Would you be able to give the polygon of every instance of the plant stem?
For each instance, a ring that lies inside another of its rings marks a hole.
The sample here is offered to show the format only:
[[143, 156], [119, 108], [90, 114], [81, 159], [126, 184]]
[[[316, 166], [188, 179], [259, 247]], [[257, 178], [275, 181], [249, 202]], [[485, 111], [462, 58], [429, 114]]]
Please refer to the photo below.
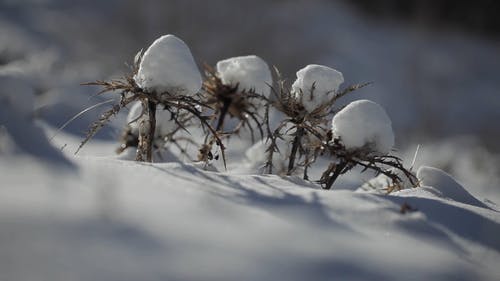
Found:
[[293, 171], [295, 162], [295, 160], [298, 149], [299, 148], [301, 139], [305, 131], [304, 132], [304, 128], [298, 127], [297, 128], [297, 129], [292, 146], [292, 148], [290, 156], [288, 168], [287, 175], [291, 175]]
[[216, 133], [217, 132], [224, 128], [223, 127], [225, 117], [228, 111], [232, 101], [232, 100], [228, 98], [223, 100], [223, 105], [220, 112], [218, 121], [217, 125], [215, 129]]
[[348, 163], [344, 161], [342, 161], [336, 165], [332, 176], [329, 178], [327, 183], [325, 187], [323, 188], [329, 190], [338, 177], [342, 172], [347, 165]]
[[147, 139], [146, 148], [146, 161], [148, 162], [152, 162], [152, 155], [153, 145], [156, 127], [156, 107], [157, 107], [156, 103], [148, 99], [147, 102], [149, 119], [148, 117], [149, 125], [149, 135]]

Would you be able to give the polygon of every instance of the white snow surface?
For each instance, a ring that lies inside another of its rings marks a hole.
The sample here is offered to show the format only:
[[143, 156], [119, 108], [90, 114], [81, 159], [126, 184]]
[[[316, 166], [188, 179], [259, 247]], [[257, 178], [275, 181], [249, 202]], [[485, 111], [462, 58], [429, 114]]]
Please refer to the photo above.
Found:
[[[500, 275], [496, 265], [500, 255], [500, 241], [496, 235], [500, 229], [499, 212], [442, 198], [418, 188], [390, 196], [348, 191], [324, 191], [296, 177], [241, 175], [204, 171], [192, 165], [179, 163], [143, 164], [104, 157], [82, 156], [72, 160], [76, 165], [76, 173], [69, 174], [45, 167], [32, 159], [14, 158], [0, 158], [0, 171], [3, 183], [0, 189], [0, 259], [9, 262], [0, 264], [1, 280], [67, 280], [68, 276], [73, 280], [299, 280], [327, 280], [334, 276], [343, 280], [407, 280], [408, 275], [417, 280], [496, 280]], [[403, 202], [418, 210], [404, 214], [400, 213]], [[21, 165], [30, 171], [30, 177], [17, 171]]]
[[311, 112], [331, 99], [338, 90], [340, 86], [344, 81], [343, 74], [335, 69], [326, 66], [314, 64], [311, 64], [299, 70], [296, 74], [297, 78], [292, 85], [292, 91], [295, 95], [296, 99], [300, 100], [303, 105], [308, 112]]
[[[176, 127], [175, 121], [171, 119], [171, 115], [169, 111], [165, 110], [161, 106], [156, 109], [156, 121], [155, 136], [158, 137], [165, 136], [173, 131]], [[139, 136], [139, 127], [142, 122], [148, 119], [147, 113], [141, 116], [142, 112], [142, 107], [141, 102], [135, 102], [132, 106], [127, 117], [127, 123], [131, 128], [133, 134]]]
[[332, 132], [334, 137], [340, 137], [342, 143], [349, 149], [355, 150], [367, 146], [375, 152], [382, 154], [387, 154], [394, 145], [394, 135], [391, 124], [391, 121], [384, 109], [376, 103], [368, 100], [359, 100], [350, 103], [333, 117], [332, 124]]
[[[315, 184], [296, 177], [205, 171], [195, 164], [171, 163], [150, 164], [119, 160], [112, 154], [116, 143], [92, 141], [76, 156], [72, 154], [81, 139], [62, 134], [57, 137], [56, 145], [67, 144], [65, 151], [73, 166], [66, 169], [45, 165], [41, 158], [28, 155], [0, 157], [0, 261], [0, 280], [229, 280], [329, 280], [334, 276], [343, 280], [408, 280], [409, 275], [415, 280], [498, 280], [500, 273], [497, 264], [500, 257], [500, 214], [491, 203], [468, 202], [457, 196], [467, 188], [454, 181], [448, 181], [440, 172], [434, 173], [439, 180], [429, 180], [430, 171], [418, 173], [429, 187], [409, 189], [388, 195], [339, 189], [323, 191]], [[404, 203], [414, 210], [403, 214], [399, 211]], [[59, 153], [55, 148], [43, 157]], [[34, 145], [38, 140], [29, 138]]]
[[9, 75], [0, 75], [0, 104], [9, 108], [12, 110], [16, 111], [16, 113], [25, 117], [30, 117], [34, 109], [34, 91], [32, 86], [24, 79]]
[[180, 39], [173, 35], [169, 34], [159, 38], [147, 49], [142, 58], [139, 70], [134, 78], [138, 85], [146, 91], [160, 93], [166, 92], [176, 95], [195, 95], [201, 89], [202, 81], [201, 75], [188, 46]]
[[253, 90], [259, 94], [269, 97], [272, 84], [272, 76], [269, 67], [265, 61], [256, 55], [244, 56], [234, 57], [219, 61], [216, 66], [217, 74], [222, 81], [222, 84], [234, 86], [238, 85], [239, 89], [248, 91]]
[[437, 168], [426, 166], [421, 166], [417, 172], [417, 176], [422, 186], [434, 187], [435, 189], [439, 191], [442, 196], [449, 198], [455, 201], [463, 203], [480, 207], [486, 207], [486, 205], [477, 199], [472, 195], [459, 183], [452, 176], [445, 172]]

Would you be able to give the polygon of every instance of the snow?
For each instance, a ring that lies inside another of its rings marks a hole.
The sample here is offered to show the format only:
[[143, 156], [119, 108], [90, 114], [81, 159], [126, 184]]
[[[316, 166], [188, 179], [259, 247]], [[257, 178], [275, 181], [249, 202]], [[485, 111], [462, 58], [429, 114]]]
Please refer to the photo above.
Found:
[[9, 75], [0, 75], [0, 105], [7, 107], [12, 110], [13, 110], [18, 114], [27, 118], [31, 116], [33, 112], [35, 100], [33, 87], [24, 79]]
[[176, 95], [195, 95], [201, 89], [202, 81], [201, 75], [188, 46], [182, 40], [175, 36], [169, 34], [159, 38], [147, 49], [142, 58], [138, 72], [134, 78], [138, 85], [146, 91], [160, 93], [166, 92]]
[[238, 89], [248, 91], [252, 90], [256, 93], [269, 97], [272, 84], [272, 78], [271, 73], [267, 64], [263, 59], [255, 55], [244, 56], [234, 57], [219, 61], [216, 66], [218, 77], [222, 80], [222, 84], [234, 86], [238, 85]]
[[[271, 142], [266, 139], [260, 141], [256, 143], [246, 150], [244, 163], [240, 166], [236, 172], [244, 172], [252, 174], [261, 174], [265, 172], [264, 168], [268, 158], [269, 153], [267, 150]], [[281, 139], [277, 139], [276, 142], [279, 151], [274, 152], [272, 157], [273, 167], [273, 174], [278, 174], [282, 175], [286, 174], [288, 165], [288, 159], [287, 155], [289, 154], [291, 148], [289, 147], [288, 142]]]
[[478, 200], [473, 196], [460, 184], [453, 177], [447, 173], [437, 168], [426, 166], [421, 166], [417, 172], [417, 177], [419, 180], [421, 185], [424, 186], [432, 187], [439, 191], [442, 196], [446, 197], [458, 202], [475, 206], [482, 207], [486, 207], [486, 205]]
[[5, 157], [20, 156], [30, 156], [37, 160], [57, 167], [62, 170], [67, 168], [72, 169], [74, 165], [68, 161], [58, 149], [51, 144], [42, 128], [35, 123], [33, 118], [34, 92], [33, 88], [23, 79], [9, 76], [0, 76], [0, 156]]
[[296, 74], [297, 78], [292, 85], [292, 91], [295, 95], [296, 99], [300, 100], [303, 105], [308, 112], [311, 112], [320, 106], [329, 101], [338, 90], [340, 86], [344, 81], [342, 73], [336, 70], [326, 66], [313, 64], [311, 64], [299, 70]]
[[[309, 279], [328, 280], [334, 276], [343, 280], [407, 280], [409, 272], [414, 280], [496, 280], [500, 277], [497, 262], [500, 257], [500, 242], [496, 235], [500, 229], [499, 212], [439, 197], [418, 188], [391, 196], [347, 191], [325, 191], [295, 177], [244, 175], [204, 171], [189, 164], [176, 163], [146, 164], [87, 155], [79, 157], [71, 156], [79, 172], [72, 174], [62, 173], [57, 169], [49, 169], [30, 159], [0, 159], [0, 173], [3, 183], [0, 189], [0, 260], [9, 261], [0, 265], [1, 280], [67, 280], [69, 275], [72, 280], [301, 280]], [[404, 202], [416, 210], [405, 214], [399, 212]], [[17, 171], [20, 165], [30, 172], [29, 178]], [[94, 141], [88, 151], [99, 148], [102, 144]]]
[[394, 134], [391, 125], [391, 121], [384, 109], [376, 103], [368, 100], [359, 100], [350, 103], [333, 117], [332, 124], [332, 132], [334, 137], [339, 137], [346, 148], [351, 150], [360, 149], [367, 146], [374, 152], [385, 154], [389, 153], [394, 144]]
[[[356, 190], [363, 191], [376, 192], [382, 194], [387, 194], [387, 188], [393, 184], [392, 180], [384, 174], [379, 174], [379, 175], [371, 179], [364, 183], [361, 187]], [[398, 175], [401, 180], [399, 183], [399, 188], [404, 189], [409, 189], [415, 187], [413, 183], [409, 180], [407, 176], [403, 174], [400, 170], [394, 168], [390, 170], [395, 174]]]
[[[165, 110], [160, 106], [156, 111], [156, 123], [155, 136], [160, 137], [165, 136], [172, 132], [176, 127], [175, 121], [171, 119], [171, 115], [169, 111]], [[135, 102], [132, 106], [127, 117], [127, 123], [130, 127], [133, 135], [139, 136], [139, 129], [141, 122], [146, 121], [148, 117], [147, 118], [147, 113], [141, 116], [142, 112], [142, 106], [141, 102]]]

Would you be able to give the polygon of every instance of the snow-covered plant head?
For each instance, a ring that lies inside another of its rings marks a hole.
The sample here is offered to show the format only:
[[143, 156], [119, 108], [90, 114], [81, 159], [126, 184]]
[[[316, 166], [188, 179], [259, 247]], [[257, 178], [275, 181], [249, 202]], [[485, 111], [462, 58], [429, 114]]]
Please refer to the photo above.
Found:
[[[271, 90], [272, 84], [272, 75], [266, 62], [258, 56], [253, 55], [228, 58], [218, 62], [215, 70], [206, 65], [206, 79], [204, 83], [203, 92], [206, 105], [212, 109], [212, 117], [216, 131], [228, 136], [239, 132], [241, 128], [248, 128], [251, 133], [252, 140], [254, 137], [254, 131], [258, 130], [263, 138], [263, 110], [259, 110], [266, 102]], [[224, 128], [225, 122], [228, 117], [240, 120], [234, 128]], [[206, 158], [206, 152], [210, 150], [210, 144], [211, 140], [207, 140], [206, 144], [200, 154], [202, 160]]]
[[222, 84], [229, 86], [236, 87], [243, 92], [251, 92], [259, 94], [269, 98], [272, 82], [272, 76], [269, 68], [266, 62], [258, 56], [252, 55], [248, 56], [242, 56], [229, 58], [218, 62], [216, 66], [217, 75], [221, 80]]
[[311, 165], [315, 160], [318, 153], [317, 149], [319, 148], [328, 131], [328, 118], [334, 111], [334, 105], [337, 100], [347, 94], [368, 84], [369, 83], [353, 85], [341, 90], [338, 89], [344, 80], [343, 75], [338, 71], [328, 67], [319, 65], [308, 65], [297, 72], [297, 78], [290, 89], [285, 86], [282, 79], [278, 82], [279, 88], [273, 91], [273, 106], [278, 110], [282, 112], [286, 117], [273, 132], [269, 131], [268, 133], [271, 139], [271, 146], [268, 150], [270, 154], [268, 166], [268, 172], [272, 173], [272, 154], [278, 151], [275, 142], [277, 138], [283, 138], [283, 135], [289, 134], [293, 138], [288, 167], [288, 175], [292, 174], [296, 167], [296, 161], [301, 161], [297, 165], [305, 167], [304, 178], [307, 178], [307, 167]]
[[[172, 124], [165, 125], [167, 121], [182, 127], [179, 116], [188, 113], [197, 118], [204, 128], [213, 133], [216, 143], [222, 145], [211, 126], [201, 114], [197, 107], [203, 104], [196, 98], [202, 84], [201, 75], [195, 63], [188, 46], [180, 39], [173, 35], [165, 35], [154, 41], [144, 54], [140, 52], [136, 56], [132, 73], [120, 79], [109, 81], [99, 81], [83, 84], [100, 86], [104, 89], [98, 94], [109, 92], [119, 92], [120, 96], [119, 102], [106, 112], [95, 122], [91, 126], [85, 139], [80, 146], [80, 148], [89, 140], [115, 115], [123, 108], [135, 102], [139, 101], [141, 105], [140, 111], [136, 109], [140, 113], [136, 121], [138, 128], [138, 145], [136, 160], [152, 162], [152, 153], [158, 123], [161, 131], [164, 125], [169, 128]], [[165, 110], [169, 112], [170, 119], [162, 118], [161, 122], [157, 123], [157, 110]]]
[[332, 124], [332, 135], [334, 139], [339, 139], [348, 151], [364, 151], [368, 153], [383, 155], [388, 154], [394, 145], [394, 134], [392, 128], [392, 122], [384, 109], [377, 103], [367, 100], [359, 100], [351, 103], [341, 110], [333, 117]]
[[189, 48], [182, 40], [175, 36], [169, 34], [161, 37], [154, 41], [152, 45], [148, 48], [142, 57], [137, 73], [134, 75], [134, 79], [138, 86], [147, 93], [159, 95], [163, 94], [192, 96], [196, 94], [200, 91], [202, 84], [202, 78]]
[[327, 106], [329, 102], [338, 92], [340, 85], [345, 81], [342, 73], [332, 68], [326, 66], [314, 64], [311, 64], [299, 70], [296, 74], [297, 78], [292, 85], [292, 92], [295, 97], [307, 112], [312, 112], [323, 107]]
[[351, 103], [338, 112], [333, 118], [331, 131], [328, 135], [328, 139], [324, 142], [324, 146], [323, 150], [327, 151], [335, 160], [324, 173], [320, 181], [324, 186], [325, 189], [330, 189], [334, 182], [340, 175], [345, 173], [358, 165], [376, 172], [378, 174], [383, 174], [392, 180], [392, 185], [388, 189], [398, 188], [403, 181], [401, 175], [407, 177], [411, 184], [415, 187], [418, 182], [412, 172], [403, 167], [401, 160], [397, 157], [390, 155], [390, 152], [394, 145], [394, 134], [392, 128], [391, 121], [384, 109], [377, 103], [367, 100], [359, 100]]

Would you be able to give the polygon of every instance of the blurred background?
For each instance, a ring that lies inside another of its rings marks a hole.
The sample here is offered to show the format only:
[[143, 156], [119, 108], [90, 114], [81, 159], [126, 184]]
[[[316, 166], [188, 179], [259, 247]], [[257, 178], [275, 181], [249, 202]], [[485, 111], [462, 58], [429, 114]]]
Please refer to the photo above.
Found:
[[[56, 128], [84, 108], [99, 102], [98, 98], [91, 98], [97, 89], [78, 85], [83, 82], [120, 77], [129, 70], [126, 65], [140, 49], [146, 48], [160, 35], [171, 33], [183, 39], [190, 47], [200, 67], [204, 63], [215, 64], [218, 60], [233, 56], [255, 54], [279, 68], [291, 84], [295, 78], [295, 71], [311, 63], [328, 65], [344, 73], [346, 84], [371, 81], [375, 83], [341, 100], [344, 104], [354, 99], [366, 98], [381, 104], [392, 118], [397, 140], [397, 148], [403, 151], [414, 151], [416, 144], [423, 144], [422, 152], [435, 156], [436, 165], [453, 172], [460, 156], [466, 157], [469, 171], [488, 170], [484, 185], [495, 186], [499, 175], [500, 99], [500, 33], [499, 2], [491, 0], [462, 1], [442, 0], [354, 0], [350, 1], [302, 0], [247, 1], [125, 0], [0, 0], [0, 74], [20, 76], [34, 88], [37, 95], [37, 116]], [[66, 128], [67, 132], [82, 135], [90, 122], [100, 113], [96, 110], [84, 115]], [[106, 130], [98, 137], [112, 140], [118, 135], [119, 117], [116, 126]]]

